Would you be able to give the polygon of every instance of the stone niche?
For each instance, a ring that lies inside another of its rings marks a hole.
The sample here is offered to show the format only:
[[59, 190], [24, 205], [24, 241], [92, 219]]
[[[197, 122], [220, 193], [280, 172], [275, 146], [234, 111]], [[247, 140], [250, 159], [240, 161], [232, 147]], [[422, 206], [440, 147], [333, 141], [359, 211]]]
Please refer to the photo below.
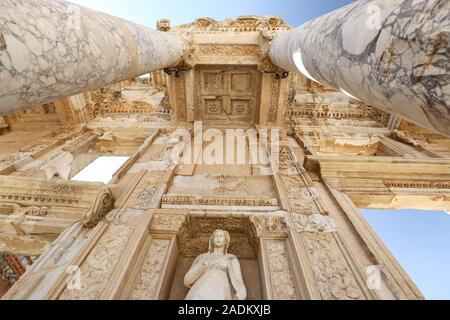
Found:
[[213, 218], [194, 213], [188, 219], [181, 229], [178, 237], [179, 257], [175, 268], [173, 280], [169, 295], [169, 300], [184, 300], [189, 290], [184, 284], [184, 276], [188, 271], [196, 257], [208, 251], [208, 246], [210, 237], [214, 230], [219, 229], [227, 230], [230, 234], [231, 242], [228, 252], [236, 256], [239, 260], [244, 281], [247, 291], [247, 300], [258, 300], [262, 299], [257, 256], [258, 254], [258, 245], [256, 239], [252, 234], [248, 217], [229, 217], [225, 218], [215, 217]]

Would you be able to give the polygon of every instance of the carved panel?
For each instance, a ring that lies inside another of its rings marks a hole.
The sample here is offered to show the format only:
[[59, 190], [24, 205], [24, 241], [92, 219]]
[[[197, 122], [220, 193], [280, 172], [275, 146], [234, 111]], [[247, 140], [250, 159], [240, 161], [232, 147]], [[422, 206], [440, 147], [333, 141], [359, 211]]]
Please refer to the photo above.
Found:
[[289, 213], [286, 219], [289, 227], [291, 230], [295, 230], [299, 232], [333, 232], [337, 231], [337, 227], [334, 221], [330, 217], [318, 214], [308, 215]]
[[153, 231], [176, 232], [178, 233], [186, 219], [184, 215], [159, 214], [155, 214], [155, 215], [152, 221], [151, 228], [149, 228]]
[[141, 181], [132, 194], [128, 200], [126, 206], [142, 210], [152, 209], [157, 207], [161, 199], [163, 193], [165, 189], [164, 180], [164, 172], [150, 172], [148, 171], [145, 176]]
[[205, 114], [205, 120], [219, 120], [223, 117], [220, 116], [224, 114], [223, 103], [223, 101], [218, 99], [205, 99], [204, 102], [204, 106], [205, 106], [204, 110]]
[[158, 298], [157, 294], [158, 284], [163, 273], [164, 264], [170, 244], [170, 240], [164, 240], [154, 239], [152, 241], [143, 265], [142, 269], [134, 286], [131, 296], [131, 300], [154, 300]]
[[164, 195], [162, 201], [162, 208], [174, 207], [185, 208], [200, 206], [213, 206], [236, 207], [267, 207], [267, 209], [278, 209], [278, 200], [274, 198], [272, 199], [267, 199], [256, 197], [233, 197], [222, 197], [218, 196], [214, 197], [198, 196], [172, 195]]
[[313, 214], [327, 214], [327, 212], [320, 201], [318, 193], [312, 185], [312, 181], [307, 174], [304, 168], [299, 165], [292, 149], [292, 148], [286, 145], [280, 145], [279, 163], [280, 169], [279, 175], [281, 184], [284, 189], [290, 207], [290, 211], [300, 214], [310, 215]]
[[285, 240], [267, 240], [264, 242], [268, 261], [268, 275], [270, 278], [272, 293], [272, 298], [276, 300], [297, 300], [298, 297], [292, 272], [289, 261], [287, 248]]
[[178, 121], [186, 121], [187, 119], [186, 100], [187, 102], [186, 95], [186, 84], [184, 75], [180, 76], [182, 77], [176, 78], [175, 79], [176, 96], [177, 112], [177, 117]]
[[259, 56], [259, 50], [258, 46], [250, 45], [199, 45], [199, 55], [208, 56]]
[[280, 86], [280, 81], [275, 79], [272, 79], [271, 89], [270, 96], [270, 106], [268, 115], [268, 119], [267, 117], [269, 123], [276, 123], [277, 119], [278, 109], [278, 101]]
[[224, 67], [221, 69], [202, 68], [197, 71], [198, 106], [197, 115], [197, 119], [215, 121], [224, 121], [251, 122], [255, 113], [256, 105], [256, 84], [258, 74], [256, 69], [247, 67]]
[[126, 226], [119, 226], [111, 225], [93, 249], [80, 268], [81, 274], [81, 290], [74, 289], [70, 290], [67, 287], [58, 299], [62, 300], [96, 300], [100, 299], [103, 292], [109, 282], [111, 276], [125, 249], [134, 228]]
[[234, 118], [250, 121], [251, 111], [251, 102], [250, 100], [240, 99], [232, 99], [231, 104], [231, 116]]
[[212, 72], [205, 72], [203, 76], [202, 83], [202, 92], [205, 94], [219, 94], [222, 92], [224, 83], [223, 78], [223, 74], [221, 71], [217, 72], [210, 71]]
[[351, 269], [336, 241], [333, 233], [310, 233], [306, 232], [301, 234], [302, 238], [304, 239], [306, 251], [310, 259], [311, 264], [322, 298], [326, 300], [359, 300], [364, 299], [364, 294], [359, 286]]
[[250, 73], [237, 73], [231, 75], [231, 88], [232, 92], [237, 93], [242, 93], [247, 94], [252, 92], [253, 90], [253, 83], [252, 74]]

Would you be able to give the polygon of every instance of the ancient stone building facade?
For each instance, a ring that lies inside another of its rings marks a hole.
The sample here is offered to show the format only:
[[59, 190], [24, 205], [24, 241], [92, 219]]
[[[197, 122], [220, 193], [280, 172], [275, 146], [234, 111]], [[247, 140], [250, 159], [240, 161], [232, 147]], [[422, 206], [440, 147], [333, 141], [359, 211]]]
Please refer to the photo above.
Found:
[[[423, 299], [422, 295], [400, 265], [363, 218], [358, 208], [391, 209], [412, 208], [450, 211], [450, 138], [424, 128], [273, 64], [268, 53], [273, 39], [292, 30], [281, 18], [245, 16], [235, 20], [217, 21], [204, 17], [189, 24], [172, 28], [166, 19], [158, 23], [159, 32], [177, 37], [184, 47], [183, 59], [167, 68], [152, 71], [149, 83], [136, 78], [95, 89], [22, 111], [9, 112], [0, 118], [0, 290], [4, 299], [133, 299], [137, 300], [184, 299], [188, 291], [182, 280], [195, 258], [208, 250], [209, 237], [215, 229], [227, 230], [232, 238], [228, 251], [239, 259], [248, 299], [281, 299], [292, 300], [315, 299]], [[74, 176], [98, 157], [115, 155], [130, 157], [107, 184], [70, 181]], [[247, 161], [229, 161], [210, 163], [203, 158], [205, 154], [211, 155], [212, 145], [223, 147], [225, 159], [232, 148]], [[235, 128], [233, 143], [225, 145], [218, 137]], [[253, 161], [255, 151], [269, 160], [264, 163]]]

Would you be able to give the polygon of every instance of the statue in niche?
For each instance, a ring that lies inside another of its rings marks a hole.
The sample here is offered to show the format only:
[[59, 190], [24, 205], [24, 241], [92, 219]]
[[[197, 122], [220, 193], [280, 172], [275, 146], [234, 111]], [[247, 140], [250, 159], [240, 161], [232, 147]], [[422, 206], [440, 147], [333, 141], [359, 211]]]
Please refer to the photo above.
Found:
[[215, 230], [210, 239], [209, 244], [209, 252], [201, 255], [196, 258], [187, 274], [185, 275], [184, 282], [187, 287], [191, 288], [185, 300], [246, 300], [247, 292], [243, 280], [239, 261], [236, 256], [227, 253], [230, 242], [230, 236], [227, 231], [219, 230]]

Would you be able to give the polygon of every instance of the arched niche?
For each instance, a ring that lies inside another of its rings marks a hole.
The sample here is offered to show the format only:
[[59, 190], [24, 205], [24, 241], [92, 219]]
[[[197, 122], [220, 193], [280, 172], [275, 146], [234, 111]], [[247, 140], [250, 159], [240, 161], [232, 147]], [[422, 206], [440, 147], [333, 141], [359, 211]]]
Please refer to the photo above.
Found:
[[189, 290], [184, 284], [184, 276], [188, 271], [196, 257], [203, 253], [208, 252], [209, 242], [211, 234], [217, 229], [225, 230], [229, 232], [231, 240], [230, 246], [228, 252], [236, 256], [239, 260], [244, 281], [247, 291], [247, 300], [259, 300], [262, 298], [259, 273], [258, 260], [258, 242], [252, 233], [251, 228], [251, 224], [248, 216], [242, 215], [237, 217], [231, 216], [207, 216], [200, 214], [192, 213], [187, 218], [178, 235], [178, 258], [170, 292], [169, 299], [174, 300], [183, 300], [186, 296]]

